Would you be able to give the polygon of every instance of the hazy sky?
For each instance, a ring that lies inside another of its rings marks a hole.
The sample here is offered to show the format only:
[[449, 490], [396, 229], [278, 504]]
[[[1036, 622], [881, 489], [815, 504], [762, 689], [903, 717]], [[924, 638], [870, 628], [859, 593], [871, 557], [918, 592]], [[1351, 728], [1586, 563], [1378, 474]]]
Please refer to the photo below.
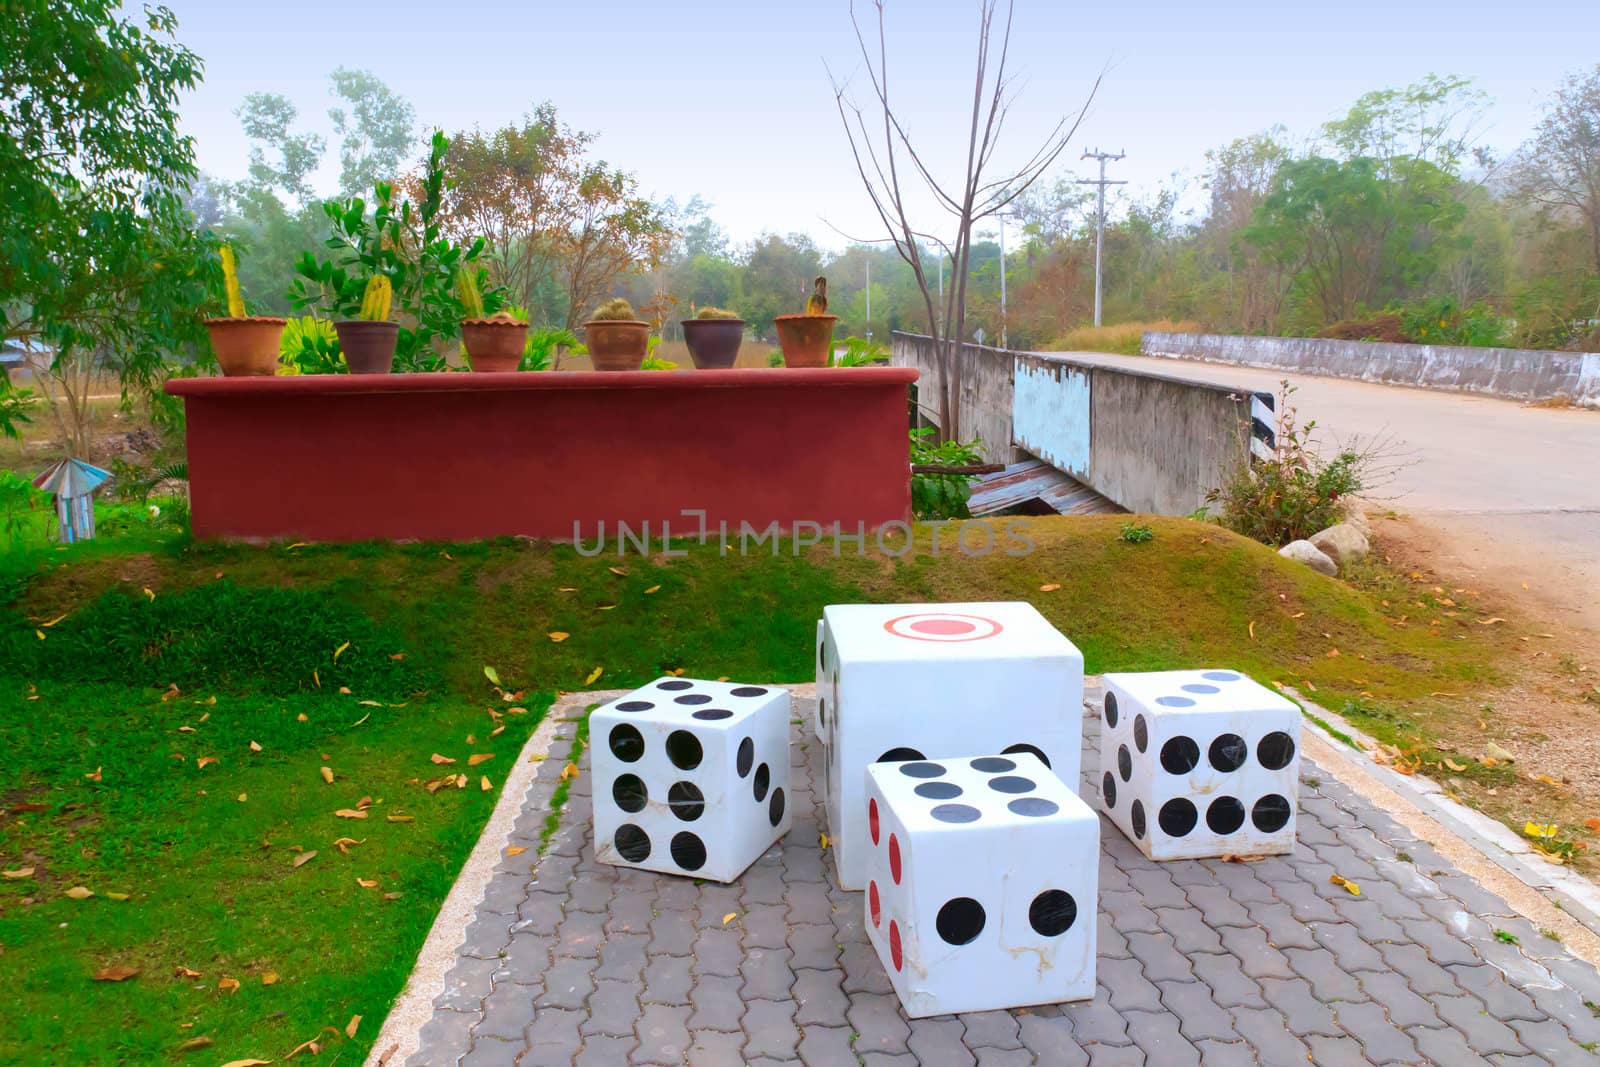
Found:
[[[180, 18], [179, 38], [206, 60], [205, 82], [182, 104], [184, 127], [197, 138], [201, 168], [230, 179], [245, 175], [248, 147], [232, 111], [247, 92], [269, 89], [291, 97], [307, 127], [330, 133], [328, 73], [339, 65], [371, 70], [415, 105], [421, 123], [446, 129], [500, 126], [548, 98], [572, 126], [597, 133], [600, 156], [635, 173], [651, 196], [705, 197], [720, 225], [741, 241], [764, 231], [807, 231], [827, 246], [843, 244], [824, 220], [853, 235], [881, 236], [847, 151], [826, 70], [862, 81], [846, 0], [491, 2], [483, 0], [281, 0], [265, 6], [227, 0], [164, 0]], [[1405, 84], [1429, 72], [1469, 75], [1495, 100], [1482, 139], [1504, 152], [1524, 139], [1541, 102], [1566, 74], [1600, 61], [1600, 0], [1452, 0], [1097, 3], [1017, 0], [1011, 66], [1022, 87], [997, 163], [1019, 162], [1066, 111], [1076, 112], [1102, 68], [1105, 81], [1066, 158], [1072, 168], [1085, 146], [1128, 151], [1113, 171], [1136, 197], [1179, 170], [1197, 182], [1206, 149], [1280, 122], [1302, 138], [1368, 90]], [[972, 87], [977, 0], [888, 0], [891, 77], [916, 141], [927, 144], [933, 163], [959, 166]], [[338, 172], [332, 145], [319, 178], [329, 192]]]

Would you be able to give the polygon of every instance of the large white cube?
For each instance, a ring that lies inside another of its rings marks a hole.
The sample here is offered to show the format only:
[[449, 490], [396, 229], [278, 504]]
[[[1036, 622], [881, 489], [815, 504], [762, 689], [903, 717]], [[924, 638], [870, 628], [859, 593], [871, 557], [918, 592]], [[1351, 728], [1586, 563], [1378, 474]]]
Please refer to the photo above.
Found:
[[1100, 752], [1100, 791], [1105, 814], [1152, 860], [1285, 853], [1294, 849], [1301, 711], [1284, 697], [1234, 670], [1213, 669], [1142, 673], [1107, 673]]
[[595, 854], [601, 862], [727, 882], [736, 878], [791, 827], [789, 803], [789, 694], [782, 688], [664, 677], [611, 703], [590, 715]]
[[863, 890], [867, 843], [862, 792], [866, 767], [873, 762], [956, 756], [974, 752], [1033, 753], [1066, 782], [1077, 782], [1081, 760], [1083, 660], [1080, 652], [1029, 603], [991, 603], [827, 606], [822, 620], [818, 657], [817, 728], [825, 747], [828, 826], [840, 885], [849, 890]]
[[1097, 879], [1099, 868], [1099, 819], [1077, 795], [1031, 754], [873, 764], [866, 772], [863, 818], [868, 826], [866, 927], [908, 1017], [1012, 1008], [1093, 997], [1095, 989]]

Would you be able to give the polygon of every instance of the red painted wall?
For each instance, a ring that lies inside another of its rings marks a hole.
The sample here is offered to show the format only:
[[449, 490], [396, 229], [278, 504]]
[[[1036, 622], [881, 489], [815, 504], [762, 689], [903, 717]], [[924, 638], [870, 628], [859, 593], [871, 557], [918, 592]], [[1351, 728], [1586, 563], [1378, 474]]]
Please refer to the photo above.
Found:
[[462, 540], [514, 534], [571, 541], [576, 519], [592, 546], [602, 519], [612, 541], [618, 519], [637, 527], [647, 519], [658, 541], [663, 520], [672, 523], [675, 537], [695, 532], [698, 521], [679, 512], [704, 508], [711, 528], [724, 519], [735, 536], [740, 522], [787, 527], [808, 520], [850, 531], [910, 517], [907, 389], [917, 372], [903, 367], [608, 373], [470, 373], [174, 379], [165, 388], [185, 400], [193, 530], [197, 537], [339, 541], [381, 538]]

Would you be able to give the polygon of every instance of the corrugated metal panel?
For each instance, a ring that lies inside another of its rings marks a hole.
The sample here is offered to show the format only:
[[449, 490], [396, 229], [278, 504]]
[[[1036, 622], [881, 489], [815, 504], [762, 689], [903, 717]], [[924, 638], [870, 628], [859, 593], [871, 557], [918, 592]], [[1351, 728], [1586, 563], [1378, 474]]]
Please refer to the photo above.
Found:
[[973, 517], [992, 514], [1037, 500], [1061, 514], [1099, 514], [1123, 511], [1113, 502], [1045, 462], [1034, 459], [1010, 465], [1004, 471], [984, 477], [973, 486], [968, 505]]
[[1080, 475], [1088, 474], [1091, 456], [1090, 415], [1090, 377], [1084, 370], [1065, 364], [1019, 356], [1015, 361], [1015, 379], [1012, 409], [1014, 437], [1018, 445], [1063, 470]]

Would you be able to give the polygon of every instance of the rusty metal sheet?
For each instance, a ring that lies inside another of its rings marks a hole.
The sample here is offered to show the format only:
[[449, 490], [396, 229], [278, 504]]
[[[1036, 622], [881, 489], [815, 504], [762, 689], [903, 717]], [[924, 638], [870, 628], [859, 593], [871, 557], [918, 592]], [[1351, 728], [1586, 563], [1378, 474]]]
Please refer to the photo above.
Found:
[[974, 516], [993, 514], [1037, 500], [1061, 514], [1098, 514], [1119, 512], [1123, 510], [1108, 499], [1045, 462], [1036, 458], [1007, 466], [1004, 471], [984, 477], [973, 486], [968, 505], [970, 513]]

